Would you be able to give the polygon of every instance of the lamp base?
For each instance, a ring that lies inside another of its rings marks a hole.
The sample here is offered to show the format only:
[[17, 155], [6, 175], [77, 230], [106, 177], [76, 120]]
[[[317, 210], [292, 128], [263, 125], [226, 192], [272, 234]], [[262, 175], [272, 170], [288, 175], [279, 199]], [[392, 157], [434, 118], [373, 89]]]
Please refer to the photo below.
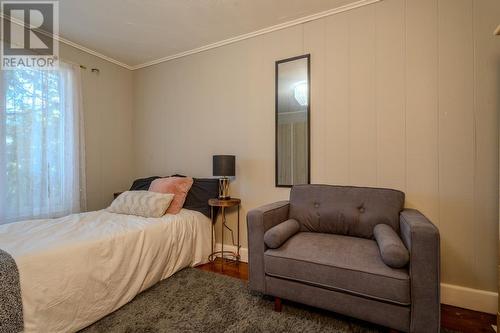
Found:
[[229, 194], [229, 178], [227, 177], [223, 177], [219, 179], [219, 194], [218, 198], [221, 200], [227, 200], [231, 198]]

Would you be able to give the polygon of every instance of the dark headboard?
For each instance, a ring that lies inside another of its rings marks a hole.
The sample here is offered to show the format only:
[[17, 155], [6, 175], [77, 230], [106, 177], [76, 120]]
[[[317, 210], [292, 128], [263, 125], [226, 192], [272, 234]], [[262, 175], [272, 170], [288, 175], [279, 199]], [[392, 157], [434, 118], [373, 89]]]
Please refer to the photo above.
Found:
[[[193, 184], [187, 195], [183, 208], [184, 208], [200, 212], [209, 217], [211, 216], [210, 207], [208, 203], [209, 198], [218, 198], [218, 179], [208, 178], [193, 178]], [[156, 176], [146, 178], [136, 179], [131, 186], [130, 191], [148, 190], [152, 181], [163, 177]], [[214, 209], [214, 217], [217, 217], [217, 211]], [[175, 177], [184, 177], [186, 176], [176, 174]]]

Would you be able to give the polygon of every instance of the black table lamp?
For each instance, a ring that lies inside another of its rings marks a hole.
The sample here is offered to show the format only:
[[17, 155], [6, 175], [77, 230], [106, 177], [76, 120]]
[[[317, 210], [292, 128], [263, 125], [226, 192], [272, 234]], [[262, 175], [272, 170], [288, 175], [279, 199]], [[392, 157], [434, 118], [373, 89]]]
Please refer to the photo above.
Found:
[[213, 176], [217, 176], [222, 178], [219, 178], [219, 199], [223, 200], [230, 199], [229, 192], [229, 177], [235, 176], [235, 155], [213, 155]]

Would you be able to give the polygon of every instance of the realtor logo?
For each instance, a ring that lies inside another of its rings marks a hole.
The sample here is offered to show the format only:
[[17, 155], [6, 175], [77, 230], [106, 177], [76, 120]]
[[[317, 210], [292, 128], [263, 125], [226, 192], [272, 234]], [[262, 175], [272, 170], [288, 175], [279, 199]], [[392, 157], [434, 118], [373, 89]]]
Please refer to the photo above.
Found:
[[58, 40], [53, 37], [59, 34], [58, 7], [58, 1], [0, 1], [2, 12], [2, 32], [1, 37], [3, 41], [1, 44], [1, 68], [5, 70], [22, 68], [53, 69], [57, 68], [58, 64], [58, 57], [59, 49]]

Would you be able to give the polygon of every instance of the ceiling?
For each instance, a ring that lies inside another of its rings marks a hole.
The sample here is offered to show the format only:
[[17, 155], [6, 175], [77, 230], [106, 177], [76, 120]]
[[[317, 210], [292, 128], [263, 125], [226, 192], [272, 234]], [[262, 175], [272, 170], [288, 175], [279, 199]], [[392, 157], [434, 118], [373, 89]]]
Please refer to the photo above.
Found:
[[104, 0], [59, 0], [60, 36], [72, 42], [118, 61], [132, 68], [160, 59], [269, 27], [335, 8], [354, 2], [353, 0]]

